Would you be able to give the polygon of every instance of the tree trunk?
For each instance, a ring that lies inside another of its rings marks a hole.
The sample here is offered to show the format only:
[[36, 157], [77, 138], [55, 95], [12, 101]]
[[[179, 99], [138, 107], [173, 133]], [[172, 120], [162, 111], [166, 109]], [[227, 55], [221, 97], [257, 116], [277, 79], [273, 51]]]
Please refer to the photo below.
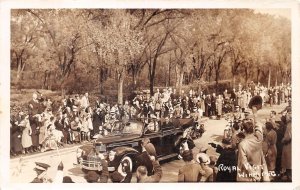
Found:
[[170, 58], [168, 66], [168, 86], [171, 86], [171, 56], [170, 54]]
[[118, 77], [118, 104], [123, 104], [123, 86], [124, 78], [124, 74], [125, 73], [121, 72]]
[[269, 66], [269, 70], [268, 81], [268, 90], [270, 88], [271, 76], [271, 68]]
[[261, 69], [257, 69], [257, 78], [256, 82], [258, 83], [259, 82], [260, 70]]
[[231, 74], [233, 74], [232, 77], [232, 88], [235, 88], [235, 78], [236, 78], [234, 73]]
[[132, 72], [132, 78], [133, 86], [133, 90], [137, 89], [136, 88], [136, 75], [134, 69]]
[[276, 73], [275, 86], [277, 86], [278, 82], [278, 71], [277, 69]]
[[103, 92], [102, 91], [102, 73], [103, 75], [102, 70], [103, 69], [99, 69], [99, 79], [98, 77], [99, 85], [99, 90], [100, 96]]
[[247, 85], [248, 81], [248, 69], [249, 68], [245, 67], [245, 87]]
[[182, 85], [184, 76], [184, 72], [180, 72], [180, 74], [178, 84], [179, 94], [182, 95]]
[[219, 70], [216, 70], [215, 75], [215, 83], [216, 81], [215, 87], [215, 91], [217, 95], [218, 93], [218, 89], [219, 75], [220, 74]]

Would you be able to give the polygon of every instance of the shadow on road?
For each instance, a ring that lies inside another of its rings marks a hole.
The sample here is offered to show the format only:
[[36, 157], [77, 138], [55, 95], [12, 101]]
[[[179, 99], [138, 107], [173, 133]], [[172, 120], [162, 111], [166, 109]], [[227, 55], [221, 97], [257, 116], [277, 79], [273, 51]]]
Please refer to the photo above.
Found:
[[85, 174], [84, 173], [79, 167], [75, 167], [70, 169], [67, 171], [71, 173], [71, 175], [82, 177], [84, 177]]

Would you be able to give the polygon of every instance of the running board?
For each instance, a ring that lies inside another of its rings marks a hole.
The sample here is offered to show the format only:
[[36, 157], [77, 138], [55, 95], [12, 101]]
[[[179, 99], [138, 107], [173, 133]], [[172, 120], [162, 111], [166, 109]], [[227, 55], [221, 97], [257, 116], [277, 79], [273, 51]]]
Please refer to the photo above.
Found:
[[159, 159], [158, 157], [158, 161], [166, 160], [167, 159], [175, 157], [179, 154], [175, 153], [174, 153], [169, 155], [168, 155], [160, 157]]

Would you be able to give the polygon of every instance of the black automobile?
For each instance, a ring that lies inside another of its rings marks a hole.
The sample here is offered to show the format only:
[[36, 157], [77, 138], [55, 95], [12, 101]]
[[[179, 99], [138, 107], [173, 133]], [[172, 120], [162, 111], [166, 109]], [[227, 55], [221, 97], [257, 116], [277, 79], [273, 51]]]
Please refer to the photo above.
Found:
[[135, 170], [138, 166], [138, 161], [137, 159], [142, 150], [141, 144], [144, 138], [148, 138], [153, 145], [155, 146], [157, 157], [159, 161], [171, 158], [176, 157], [181, 153], [183, 144], [187, 140], [189, 148], [193, 148], [195, 146], [193, 140], [187, 137], [186, 131], [190, 131], [194, 124], [193, 119], [174, 119], [170, 122], [166, 123], [156, 120], [152, 120], [147, 122], [143, 121], [130, 121], [126, 123], [116, 122], [108, 135], [99, 138], [92, 143], [85, 144], [77, 149], [77, 161], [84, 172], [91, 170], [97, 171], [101, 171], [102, 169], [100, 158], [102, 156], [106, 158], [108, 162], [108, 171], [115, 171], [119, 165], [127, 162], [131, 171]]

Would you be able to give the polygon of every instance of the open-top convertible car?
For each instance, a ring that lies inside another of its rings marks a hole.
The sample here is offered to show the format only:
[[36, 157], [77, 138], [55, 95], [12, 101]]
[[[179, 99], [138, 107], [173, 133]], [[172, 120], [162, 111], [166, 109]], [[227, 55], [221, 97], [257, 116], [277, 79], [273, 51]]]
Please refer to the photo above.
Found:
[[189, 138], [187, 132], [192, 128], [195, 123], [192, 119], [188, 119], [173, 119], [172, 122], [167, 123], [155, 120], [151, 120], [150, 122], [138, 121], [130, 121], [126, 123], [116, 122], [110, 132], [107, 136], [100, 137], [92, 143], [85, 144], [77, 149], [77, 161], [84, 172], [91, 170], [100, 171], [102, 170], [100, 157], [101, 153], [108, 161], [108, 170], [113, 171], [117, 170], [118, 166], [126, 162], [131, 171], [136, 169], [138, 166], [138, 161], [137, 159], [142, 150], [142, 140], [147, 137], [155, 147], [158, 161], [163, 160], [179, 156], [182, 150], [183, 143], [187, 142], [190, 149], [195, 146], [192, 138]]

